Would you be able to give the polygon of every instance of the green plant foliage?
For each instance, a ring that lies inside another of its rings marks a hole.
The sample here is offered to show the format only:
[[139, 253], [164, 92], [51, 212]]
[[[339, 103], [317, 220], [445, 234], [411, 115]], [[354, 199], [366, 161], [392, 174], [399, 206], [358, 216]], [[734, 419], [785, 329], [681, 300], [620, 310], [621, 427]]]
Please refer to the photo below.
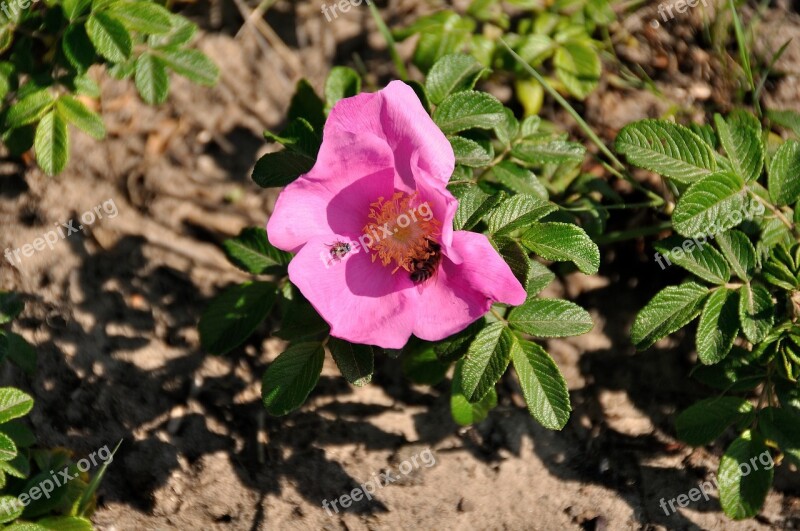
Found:
[[162, 103], [168, 96], [170, 71], [204, 85], [214, 85], [219, 75], [217, 68], [203, 53], [186, 47], [196, 32], [195, 25], [152, 0], [112, 0], [91, 2], [84, 0], [55, 0], [44, 2], [34, 2], [24, 9], [17, 9], [11, 19], [0, 12], [0, 135], [13, 154], [18, 155], [33, 147], [37, 162], [45, 173], [53, 175], [65, 169], [69, 156], [69, 123], [96, 139], [103, 139], [106, 133], [101, 117], [90, 108], [89, 101], [99, 97], [99, 87], [86, 73], [93, 64], [105, 65], [111, 74], [119, 78], [134, 77], [135, 84], [143, 100], [150, 104]]
[[[800, 247], [796, 208], [799, 197], [800, 144], [790, 139], [768, 151], [763, 140], [766, 134], [757, 118], [744, 111], [737, 111], [726, 117], [714, 116], [715, 127], [688, 128], [661, 120], [647, 120], [627, 125], [616, 139], [616, 148], [634, 165], [656, 172], [676, 183], [677, 202], [671, 218], [676, 235], [656, 243], [662, 261], [683, 268], [695, 278], [677, 286], [667, 286], [639, 312], [630, 332], [634, 343], [641, 350], [683, 327], [699, 316], [695, 339], [699, 361], [706, 365], [693, 372], [696, 378], [724, 394], [698, 402], [680, 414], [676, 422], [678, 437], [695, 446], [709, 444], [733, 427], [741, 434], [728, 448], [720, 463], [720, 501], [726, 514], [735, 519], [750, 518], [759, 512], [772, 481], [772, 466], [762, 462], [758, 468], [746, 475], [738, 468], [755, 458], [772, 460], [770, 447], [793, 461], [797, 458], [798, 436], [798, 404], [791, 399], [775, 400], [781, 395], [796, 396], [800, 374]], [[777, 115], [781, 124], [794, 123], [786, 113]], [[754, 389], [760, 393], [757, 402], [752, 395]]]

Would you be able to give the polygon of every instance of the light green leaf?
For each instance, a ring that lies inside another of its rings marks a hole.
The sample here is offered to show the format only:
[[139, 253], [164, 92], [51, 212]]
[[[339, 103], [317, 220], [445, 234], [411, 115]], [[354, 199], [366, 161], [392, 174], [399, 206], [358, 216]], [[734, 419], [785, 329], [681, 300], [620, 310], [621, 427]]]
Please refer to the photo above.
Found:
[[460, 136], [447, 136], [453, 150], [457, 164], [469, 167], [478, 168], [484, 167], [490, 164], [494, 157], [494, 151], [490, 143], [482, 144], [474, 140], [465, 138]]
[[91, 0], [62, 0], [62, 5], [65, 14], [71, 22], [73, 21], [85, 12], [85, 11], [91, 4]]
[[738, 120], [735, 116], [727, 122], [721, 115], [716, 114], [714, 118], [720, 142], [732, 164], [735, 172], [747, 182], [754, 181], [760, 177], [764, 163], [764, 151], [761, 139], [761, 131], [760, 124], [756, 119], [750, 120], [740, 115]]
[[573, 162], [578, 163], [583, 161], [587, 149], [582, 144], [561, 140], [556, 140], [546, 139], [544, 140], [524, 140], [516, 144], [511, 151], [511, 156], [526, 164], [534, 166], [549, 163], [561, 164], [562, 163]]
[[557, 299], [532, 299], [527, 301], [522, 305], [513, 309], [508, 316], [508, 321], [512, 328], [533, 336], [545, 338], [575, 336], [589, 332], [593, 327], [593, 321], [588, 312], [579, 306], [569, 301]]
[[739, 225], [744, 220], [744, 188], [745, 184], [741, 177], [727, 173], [716, 173], [705, 177], [692, 185], [680, 198], [673, 213], [673, 224], [676, 230], [681, 234], [688, 237], [696, 237], [702, 235], [717, 234]]
[[94, 529], [90, 520], [86, 518], [71, 516], [52, 516], [37, 521], [37, 525], [41, 526], [47, 530], [58, 531], [91, 531]]
[[212, 354], [223, 355], [243, 343], [268, 316], [277, 297], [277, 288], [274, 284], [266, 282], [248, 282], [229, 288], [210, 302], [199, 322], [200, 341], [204, 349]]
[[196, 33], [197, 29], [197, 25], [191, 22], [182, 16], [173, 13], [169, 13], [171, 27], [170, 31], [164, 34], [150, 35], [148, 39], [148, 43], [151, 48], [159, 48], [176, 47], [188, 43]]
[[517, 194], [502, 202], [485, 217], [491, 235], [502, 235], [527, 226], [536, 221], [557, 210], [557, 206], [550, 202], [531, 195]]
[[241, 269], [252, 274], [260, 275], [281, 270], [289, 263], [292, 255], [276, 248], [269, 243], [267, 234], [265, 229], [261, 227], [244, 228], [237, 237], [225, 240], [223, 247], [229, 260]]
[[434, 110], [433, 119], [445, 134], [453, 134], [472, 129], [492, 129], [502, 124], [505, 118], [503, 105], [494, 97], [487, 93], [474, 91], [465, 91], [451, 94]]
[[571, 410], [570, 398], [567, 385], [557, 365], [546, 351], [539, 345], [529, 341], [519, 340], [521, 348], [513, 349], [512, 354], [513, 365], [518, 377], [530, 414], [541, 424], [545, 427], [552, 430], [561, 430], [567, 423]]
[[219, 69], [207, 56], [198, 50], [190, 49], [181, 49], [165, 48], [157, 51], [159, 59], [168, 67], [176, 73], [186, 78], [195, 83], [207, 86], [212, 86], [217, 83], [219, 76]]
[[[720, 502], [726, 515], [736, 520], [746, 519], [756, 515], [762, 507], [768, 492], [772, 484], [774, 470], [772, 466], [768, 468], [760, 462], [760, 456], [766, 455], [770, 457], [769, 450], [761, 439], [747, 430], [740, 435], [729, 447], [721, 459], [718, 471]], [[753, 467], [753, 458], [759, 466]]]
[[6, 124], [9, 129], [21, 127], [36, 122], [50, 110], [55, 102], [55, 99], [47, 89], [42, 89], [27, 95], [10, 107], [6, 116]]
[[106, 132], [102, 120], [98, 114], [88, 109], [85, 105], [75, 98], [67, 94], [59, 97], [56, 104], [58, 111], [66, 120], [96, 139], [104, 139]]
[[148, 34], [164, 34], [169, 33], [172, 28], [169, 11], [159, 4], [149, 1], [114, 1], [110, 6], [107, 12], [114, 18], [130, 30]]
[[572, 261], [584, 274], [596, 274], [600, 264], [600, 254], [597, 246], [579, 226], [565, 223], [537, 223], [522, 235], [521, 241], [527, 248], [547, 260], [560, 261]]
[[599, 81], [602, 70], [602, 65], [597, 51], [589, 43], [578, 41], [569, 41], [558, 47], [554, 57], [554, 65], [556, 69], [556, 73], [567, 89], [572, 95], [580, 99], [586, 98], [591, 91], [595, 89]]
[[0, 496], [0, 523], [7, 523], [12, 522], [21, 516], [25, 508], [25, 506], [20, 502], [16, 496], [3, 495], [5, 496]]
[[680, 413], [677, 417], [675, 423], [678, 437], [689, 445], [696, 446], [703, 446], [709, 444], [718, 438], [731, 425], [752, 415], [754, 411], [752, 404], [742, 397], [716, 397], [699, 401]]
[[352, 384], [356, 386], [363, 386], [369, 383], [372, 378], [374, 367], [374, 351], [372, 346], [367, 345], [355, 344], [335, 338], [331, 338], [328, 344], [331, 354], [342, 375]]
[[90, 15], [86, 25], [87, 32], [91, 41], [98, 53], [113, 63], [119, 63], [124, 61], [132, 54], [132, 39], [125, 26], [116, 19], [104, 12], [95, 12]]
[[66, 121], [57, 111], [51, 111], [42, 118], [36, 129], [34, 144], [37, 162], [45, 173], [52, 176], [61, 172], [67, 165], [69, 154], [69, 141]]
[[507, 368], [512, 354], [512, 350], [521, 348], [511, 331], [502, 323], [492, 323], [479, 332], [470, 345], [464, 361], [462, 376], [462, 387], [464, 395], [470, 403], [480, 402], [502, 376]]
[[455, 230], [470, 230], [496, 205], [503, 200], [505, 196], [502, 192], [490, 195], [485, 193], [478, 187], [472, 184], [458, 184], [447, 187], [458, 200], [459, 204], [453, 222]]
[[438, 105], [453, 93], [472, 90], [479, 77], [488, 70], [471, 56], [464, 54], [452, 54], [443, 57], [432, 67], [426, 79], [425, 88], [432, 103]]
[[756, 251], [747, 235], [737, 230], [732, 230], [727, 232], [721, 233], [716, 236], [717, 244], [736, 275], [742, 280], [749, 280], [750, 271], [756, 266]]
[[770, 196], [777, 206], [782, 206], [795, 203], [800, 197], [800, 143], [793, 140], [787, 140], [778, 150], [773, 157], [769, 165], [768, 186]]
[[13, 459], [17, 456], [18, 452], [16, 446], [11, 438], [4, 434], [0, 432], [0, 461], [9, 461]]
[[754, 344], [762, 342], [772, 328], [774, 321], [774, 304], [768, 290], [764, 286], [746, 283], [739, 290], [739, 316], [742, 330], [749, 341]]
[[708, 365], [717, 363], [727, 356], [739, 331], [738, 307], [739, 303], [737, 292], [726, 288], [718, 288], [708, 299], [703, 309], [698, 326], [696, 340], [697, 351], [701, 362]]
[[707, 242], [702, 242], [675, 236], [655, 243], [655, 248], [670, 261], [693, 273], [703, 279], [714, 284], [726, 284], [730, 279], [730, 268], [722, 255]]
[[361, 92], [361, 79], [358, 73], [354, 70], [348, 67], [340, 66], [335, 66], [331, 70], [326, 81], [324, 91], [326, 103], [326, 109], [330, 110], [339, 100], [357, 95]]
[[135, 66], [135, 82], [137, 89], [143, 100], [149, 104], [159, 104], [164, 102], [168, 96], [169, 88], [169, 78], [165, 67], [160, 58], [148, 53], [144, 53], [137, 58]]
[[510, 161], [504, 161], [492, 167], [491, 171], [499, 183], [500, 183], [516, 193], [533, 195], [545, 200], [549, 199], [549, 195], [547, 190], [534, 173], [527, 169], [519, 166]]
[[644, 350], [660, 339], [678, 330], [697, 317], [708, 294], [708, 289], [704, 286], [694, 282], [687, 282], [678, 286], [669, 286], [654, 296], [636, 317], [631, 330], [631, 339], [638, 350]]
[[27, 415], [33, 407], [34, 403], [33, 398], [29, 395], [18, 389], [9, 387], [0, 388], [0, 425], [14, 419]]
[[324, 349], [321, 344], [315, 343], [301, 343], [291, 346], [272, 362], [264, 374], [262, 386], [262, 397], [264, 405], [269, 413], [276, 416], [282, 416], [301, 406], [305, 401], [318, 382], [324, 360]]
[[495, 388], [491, 387], [485, 396], [479, 401], [475, 403], [470, 403], [464, 394], [462, 383], [464, 360], [459, 360], [456, 366], [451, 386], [451, 414], [456, 423], [462, 426], [467, 426], [483, 421], [488, 415], [489, 411], [497, 406], [497, 394]]
[[622, 129], [615, 140], [615, 149], [620, 153], [625, 155], [631, 164], [649, 170], [685, 183], [690, 183], [714, 172], [717, 166], [712, 148], [698, 136], [685, 127], [668, 121], [647, 119], [629, 124]]

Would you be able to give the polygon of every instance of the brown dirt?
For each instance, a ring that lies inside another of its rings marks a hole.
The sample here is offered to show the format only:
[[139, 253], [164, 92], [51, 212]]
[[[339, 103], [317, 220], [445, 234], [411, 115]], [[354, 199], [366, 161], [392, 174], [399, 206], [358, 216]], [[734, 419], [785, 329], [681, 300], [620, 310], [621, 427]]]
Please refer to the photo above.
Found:
[[[226, 285], [246, 278], [226, 261], [217, 244], [246, 226], [264, 224], [276, 193], [259, 189], [247, 179], [253, 163], [266, 148], [260, 132], [279, 126], [297, 77], [304, 74], [319, 88], [331, 64], [351, 63], [355, 53], [369, 66], [368, 87], [389, 76], [385, 50], [364, 8], [326, 24], [315, 2], [280, 3], [267, 19], [287, 44], [285, 49], [264, 43], [246, 28], [236, 37], [241, 21], [229, 5], [190, 6], [206, 29], [198, 45], [216, 60], [223, 72], [220, 86], [207, 90], [175, 78], [169, 103], [154, 109], [141, 104], [131, 86], [95, 72], [103, 91], [102, 108], [110, 138], [100, 144], [75, 133], [70, 167], [52, 180], [31, 167], [6, 162], [0, 171], [0, 217], [3, 247], [17, 247], [111, 199], [119, 211], [14, 267], [0, 265], [0, 287], [26, 293], [26, 311], [14, 328], [39, 347], [39, 371], [30, 379], [9, 367], [3, 379], [30, 389], [38, 401], [31, 418], [42, 445], [72, 447], [79, 455], [125, 440], [103, 484], [95, 522], [99, 530], [422, 529], [788, 529], [800, 527], [797, 472], [778, 469], [776, 485], [758, 519], [734, 524], [723, 516], [715, 497], [665, 517], [658, 500], [687, 492], [714, 471], [724, 446], [692, 450], [674, 440], [673, 415], [706, 391], [685, 380], [692, 363], [690, 339], [668, 338], [646, 353], [635, 353], [626, 336], [635, 311], [660, 287], [679, 278], [678, 271], [663, 272], [644, 254], [641, 242], [604, 251], [604, 266], [596, 279], [568, 273], [550, 288], [550, 294], [567, 294], [592, 311], [597, 323], [592, 334], [550, 342], [549, 348], [567, 378], [575, 411], [566, 429], [556, 433], [540, 428], [520, 403], [518, 385], [510, 376], [501, 383], [501, 404], [488, 420], [470, 429], [460, 429], [450, 420], [447, 387], [413, 387], [403, 379], [398, 360], [377, 359], [375, 382], [365, 388], [350, 388], [328, 359], [318, 387], [302, 410], [283, 418], [268, 418], [260, 403], [260, 375], [284, 345], [277, 339], [254, 339], [227, 357], [212, 357], [200, 350], [196, 323], [207, 302]], [[606, 134], [628, 121], [663, 111], [664, 100], [644, 90], [605, 85], [586, 105], [588, 117]], [[379, 490], [375, 498], [329, 517], [320, 505], [391, 469], [430, 447], [437, 462]], [[679, 78], [672, 85], [660, 82], [685, 108], [692, 89]], [[415, 4], [407, 1], [387, 14], [395, 22]], [[706, 73], [693, 83], [714, 82]]]

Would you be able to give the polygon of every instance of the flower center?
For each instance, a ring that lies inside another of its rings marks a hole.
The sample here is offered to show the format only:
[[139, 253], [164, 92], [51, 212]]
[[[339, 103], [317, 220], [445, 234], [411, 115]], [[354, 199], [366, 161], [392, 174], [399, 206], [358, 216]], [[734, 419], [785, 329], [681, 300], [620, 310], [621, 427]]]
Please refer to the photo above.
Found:
[[389, 201], [382, 197], [370, 205], [369, 222], [363, 229], [364, 238], [369, 237], [370, 242], [367, 246], [372, 255], [373, 262], [379, 258], [385, 267], [394, 262], [395, 266], [393, 273], [402, 268], [411, 273], [416, 269], [414, 264], [427, 259], [431, 254], [431, 242], [436, 240], [440, 233], [441, 223], [434, 218], [432, 209], [427, 202], [419, 203], [416, 194], [411, 195], [401, 192], [396, 192]]

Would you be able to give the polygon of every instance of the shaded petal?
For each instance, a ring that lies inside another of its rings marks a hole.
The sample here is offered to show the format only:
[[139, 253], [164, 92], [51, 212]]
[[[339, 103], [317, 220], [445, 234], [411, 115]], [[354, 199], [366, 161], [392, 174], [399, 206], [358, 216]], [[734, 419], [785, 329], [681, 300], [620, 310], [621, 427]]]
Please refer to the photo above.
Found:
[[414, 335], [422, 339], [432, 341], [443, 339], [462, 330], [487, 312], [493, 303], [498, 302], [520, 306], [526, 299], [526, 292], [509, 267], [484, 235], [466, 231], [455, 231], [453, 235], [452, 248], [463, 260], [460, 264], [454, 263], [449, 257], [445, 256], [436, 275], [419, 289], [420, 297], [414, 331]]
[[415, 313], [419, 292], [403, 271], [393, 275], [390, 269], [372, 261], [370, 255], [361, 250], [352, 253], [340, 261], [330, 261], [329, 246], [337, 236], [315, 237], [302, 248], [289, 265], [289, 276], [292, 281], [331, 327], [331, 335], [355, 343], [375, 345], [384, 348], [402, 348], [410, 337], [416, 317]]

